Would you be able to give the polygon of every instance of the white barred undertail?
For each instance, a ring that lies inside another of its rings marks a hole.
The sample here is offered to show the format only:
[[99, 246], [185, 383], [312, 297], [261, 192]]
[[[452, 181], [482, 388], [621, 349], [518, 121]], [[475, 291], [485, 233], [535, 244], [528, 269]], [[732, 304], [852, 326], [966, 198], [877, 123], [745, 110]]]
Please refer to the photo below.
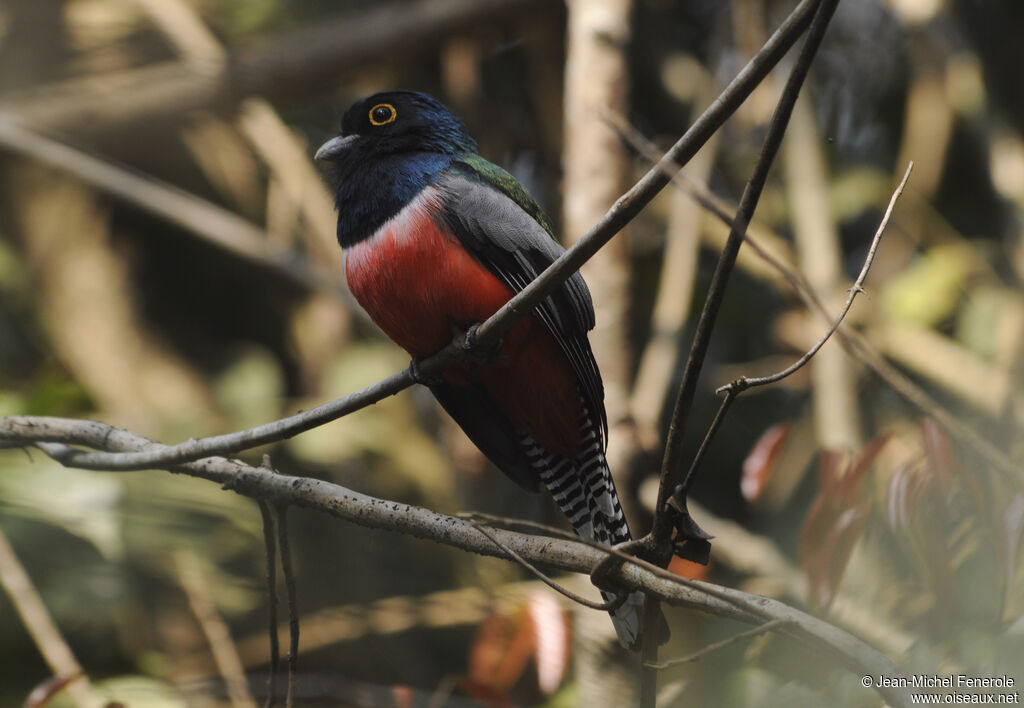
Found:
[[[617, 495], [614, 483], [603, 452], [600, 438], [586, 405], [581, 401], [583, 408], [580, 423], [582, 453], [576, 461], [546, 450], [527, 434], [520, 435], [520, 444], [532, 466], [536, 470], [547, 489], [579, 537], [614, 546], [631, 540], [631, 535]], [[620, 642], [628, 648], [637, 648], [643, 619], [644, 594], [633, 591], [623, 604], [610, 614]], [[602, 591], [605, 601], [611, 601], [616, 595]]]

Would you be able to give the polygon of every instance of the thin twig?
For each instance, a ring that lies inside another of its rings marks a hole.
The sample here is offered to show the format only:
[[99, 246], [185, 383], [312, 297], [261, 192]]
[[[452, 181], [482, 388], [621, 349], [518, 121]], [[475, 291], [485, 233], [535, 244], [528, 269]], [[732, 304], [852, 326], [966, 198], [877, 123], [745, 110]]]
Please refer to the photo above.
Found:
[[742, 632], [720, 641], [716, 642], [686, 656], [646, 665], [650, 668], [660, 670], [683, 664], [697, 661], [712, 653], [749, 638], [774, 630], [789, 622], [783, 619], [774, 619], [752, 629]]
[[[806, 27], [819, 0], [802, 0], [787, 19], [704, 113], [654, 167], [622, 197], [586, 235], [476, 330], [477, 348], [487, 352], [519, 318], [531, 311], [638, 214], [671, 179], [666, 170], [668, 165], [685, 163], [743, 102], [792, 45]], [[56, 459], [67, 466], [103, 470], [138, 470], [180, 464], [213, 455], [225, 455], [284, 439], [344, 416], [403, 390], [413, 384], [412, 372], [405, 370], [362, 390], [304, 413], [231, 434], [191, 440], [173, 446], [155, 445], [150, 449], [129, 454], [112, 454], [67, 449]], [[465, 339], [461, 337], [440, 352], [419, 362], [420, 371], [427, 376], [439, 374], [448, 366], [467, 357]], [[6, 440], [0, 435], [0, 448]]]
[[728, 390], [725, 395], [714, 418], [705, 435], [698, 450], [693, 459], [689, 468], [680, 485], [682, 495], [687, 495], [697, 471], [711, 443], [732, 403], [738, 395], [738, 391]]
[[591, 609], [609, 611], [616, 609], [621, 606], [625, 598], [625, 594], [621, 594], [611, 601], [597, 603], [568, 589], [552, 579], [516, 552], [496, 538], [486, 527], [474, 520], [467, 519], [470, 524], [513, 560], [525, 568], [548, 586], [573, 601]]
[[297, 606], [296, 583], [288, 532], [287, 517], [288, 505], [279, 503], [276, 507], [276, 522], [278, 537], [278, 546], [281, 559], [281, 566], [285, 583], [289, 621], [289, 644], [286, 701], [286, 708], [292, 708], [294, 698], [299, 642], [299, 616]]
[[717, 393], [732, 391], [739, 393], [749, 388], [771, 384], [786, 378], [804, 366], [813, 357], [838, 329], [849, 312], [857, 295], [863, 292], [863, 284], [873, 263], [879, 243], [893, 212], [896, 202], [903, 192], [913, 168], [912, 160], [908, 165], [903, 177], [890, 199], [887, 208], [871, 242], [868, 252], [858, 277], [850, 290], [844, 306], [827, 331], [795, 362], [787, 368], [768, 376], [749, 378], [743, 377], [717, 389]]
[[[229, 454], [285, 439], [349, 414], [402, 391], [413, 383], [412, 375], [407, 369], [354, 393], [304, 412], [252, 428], [227, 434], [192, 440], [172, 446], [154, 443], [150, 448], [128, 453], [88, 452], [69, 448], [53, 457], [63, 464], [77, 468], [116, 471], [140, 470], [184, 463], [216, 454]], [[447, 360], [438, 355], [430, 358], [434, 365], [429, 367], [426, 360], [419, 365], [424, 375], [434, 375], [442, 367], [436, 365]], [[0, 419], [18, 426], [18, 415]], [[0, 447], [5, 447], [8, 441], [0, 434]]]
[[[273, 708], [277, 694], [277, 681], [280, 665], [280, 653], [277, 612], [278, 599], [277, 592], [277, 576], [276, 537], [273, 514], [270, 505], [262, 500], [256, 500], [261, 514], [266, 557], [266, 572], [268, 615], [268, 633], [270, 652], [270, 661], [265, 708]], [[265, 458], [263, 466], [269, 470], [270, 466]]]

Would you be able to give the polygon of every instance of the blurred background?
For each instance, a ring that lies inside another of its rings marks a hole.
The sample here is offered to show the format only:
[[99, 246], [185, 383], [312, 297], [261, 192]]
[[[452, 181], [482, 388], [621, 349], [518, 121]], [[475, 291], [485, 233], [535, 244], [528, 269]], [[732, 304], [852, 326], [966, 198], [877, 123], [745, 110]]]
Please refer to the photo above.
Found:
[[[0, 413], [96, 418], [168, 443], [249, 427], [343, 396], [409, 364], [350, 301], [342, 278], [330, 187], [310, 157], [356, 97], [395, 87], [431, 92], [462, 116], [484, 156], [515, 174], [546, 209], [567, 244], [580, 237], [751, 57], [794, 4], [756, 0], [390, 0], [7, 0], [0, 5]], [[687, 442], [691, 457], [718, 404], [713, 390], [733, 378], [779, 371], [811, 345], [828, 326], [790, 285], [795, 273], [837, 313], [908, 160], [916, 164], [843, 340], [835, 337], [807, 367], [778, 385], [748, 392], [733, 407], [696, 483], [694, 516], [715, 537], [709, 568], [674, 562], [675, 571], [782, 599], [849, 629], [914, 673], [1011, 676], [1023, 682], [1024, 385], [1024, 81], [1024, 5], [1017, 0], [843, 0], [833, 21], [750, 230], [767, 259], [744, 247], [712, 344]], [[53, 698], [48, 705], [245, 706], [263, 702], [267, 654], [263, 535], [255, 503], [208, 483], [161, 472], [103, 473], [63, 469], [36, 451], [0, 450], [0, 705], [18, 705], [52, 674], [26, 626], [48, 614], [92, 684]], [[634, 687], [608, 643], [605, 614], [570, 607], [511, 564], [293, 509], [290, 515], [302, 624], [299, 705], [625, 705]], [[648, 531], [665, 428], [697, 313], [727, 227], [697, 204], [698, 197], [732, 211], [752, 167], [785, 74], [773, 74], [653, 204], [585, 270], [599, 318], [593, 341], [604, 374], [612, 431], [609, 455], [635, 534]], [[563, 524], [551, 502], [523, 492], [490, 466], [419, 387], [332, 424], [241, 457], [257, 463], [266, 452], [282, 472], [324, 478], [366, 493], [451, 513], [473, 510]], [[768, 634], [662, 673], [662, 705], [873, 706], [880, 700], [832, 658]], [[662, 656], [681, 656], [745, 629], [737, 624], [669, 608], [673, 637]]]

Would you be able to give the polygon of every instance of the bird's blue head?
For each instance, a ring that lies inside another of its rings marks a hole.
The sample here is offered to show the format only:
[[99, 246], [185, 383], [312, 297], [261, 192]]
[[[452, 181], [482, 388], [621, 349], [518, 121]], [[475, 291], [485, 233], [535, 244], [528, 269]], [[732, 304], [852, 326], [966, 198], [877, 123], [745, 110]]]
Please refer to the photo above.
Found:
[[383, 157], [405, 153], [436, 153], [455, 155], [476, 151], [476, 143], [467, 133], [461, 121], [442, 104], [427, 94], [410, 91], [390, 91], [375, 94], [354, 103], [345, 113], [341, 125], [341, 135], [325, 143], [317, 152], [317, 159], [338, 162], [369, 157]]
[[339, 212], [338, 237], [344, 247], [369, 236], [385, 221], [393, 216], [459, 156], [476, 151], [476, 143], [467, 133], [461, 121], [437, 100], [426, 94], [409, 91], [391, 91], [374, 94], [355, 103], [345, 112], [341, 125], [341, 134], [321, 145], [315, 157], [332, 165], [337, 187], [335, 202]]

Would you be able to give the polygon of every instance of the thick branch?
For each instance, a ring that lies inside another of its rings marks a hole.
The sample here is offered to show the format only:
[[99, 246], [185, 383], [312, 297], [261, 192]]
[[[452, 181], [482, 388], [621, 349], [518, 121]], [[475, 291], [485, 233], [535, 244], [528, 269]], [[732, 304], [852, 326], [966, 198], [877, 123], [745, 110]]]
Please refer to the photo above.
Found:
[[[393, 531], [437, 542], [479, 554], [507, 558], [507, 554], [470, 522], [418, 507], [365, 495], [322, 480], [278, 474], [264, 467], [254, 467], [234, 460], [212, 457], [170, 468], [170, 471], [210, 480], [238, 493], [275, 504], [294, 505], [317, 510], [366, 527]], [[901, 676], [898, 667], [887, 657], [840, 629], [775, 600], [707, 583], [686, 580], [638, 560], [630, 560], [611, 572], [610, 579], [626, 588], [643, 590], [666, 602], [755, 625], [778, 619], [777, 630], [814, 648], [828, 652], [857, 675]], [[156, 443], [134, 433], [95, 422], [45, 417], [0, 418], [0, 438], [24, 446], [35, 445], [48, 454], [57, 452], [70, 443], [118, 452], [146, 449]], [[589, 573], [609, 552], [577, 542], [532, 535], [493, 528], [489, 532], [502, 545], [532, 563], [571, 572]], [[906, 706], [906, 698], [897, 690], [885, 688], [879, 690], [892, 705]]]

